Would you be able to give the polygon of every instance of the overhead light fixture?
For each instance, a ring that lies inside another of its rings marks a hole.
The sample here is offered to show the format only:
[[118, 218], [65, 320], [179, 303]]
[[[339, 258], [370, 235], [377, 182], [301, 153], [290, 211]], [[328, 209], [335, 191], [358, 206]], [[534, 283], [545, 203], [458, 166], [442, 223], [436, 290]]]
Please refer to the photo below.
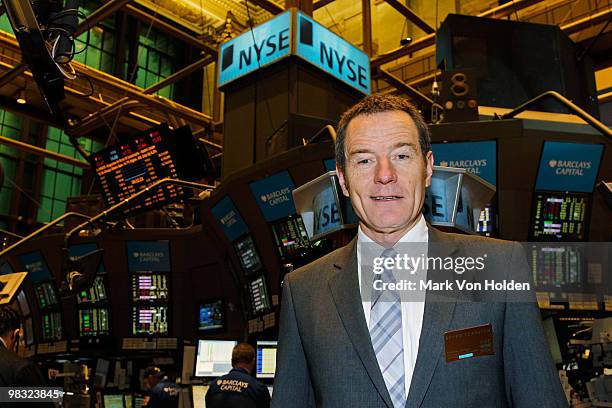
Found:
[[22, 89], [19, 93], [18, 97], [16, 98], [16, 102], [19, 104], [23, 105], [27, 103], [25, 89]]
[[412, 37], [404, 37], [406, 38], [402, 38], [400, 41], [401, 46], [404, 46], [410, 44], [412, 41], [413, 40]]

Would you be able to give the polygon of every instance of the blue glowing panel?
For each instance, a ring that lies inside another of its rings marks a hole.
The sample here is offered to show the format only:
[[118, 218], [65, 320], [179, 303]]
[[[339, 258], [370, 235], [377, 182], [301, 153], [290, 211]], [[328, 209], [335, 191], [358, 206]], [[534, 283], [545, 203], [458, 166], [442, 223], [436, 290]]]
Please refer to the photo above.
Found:
[[248, 227], [238, 212], [233, 202], [229, 196], [226, 196], [215, 205], [211, 210], [212, 213], [229, 240], [233, 241], [248, 231]]
[[250, 183], [250, 188], [253, 195], [265, 218], [269, 222], [295, 214], [296, 210], [294, 205], [292, 192], [295, 187], [288, 172], [283, 171], [261, 180], [255, 181]]
[[593, 191], [603, 153], [604, 145], [546, 141], [543, 146], [536, 183], [536, 190], [579, 192], [591, 193]]
[[371, 94], [370, 81], [370, 61], [368, 55], [362, 51], [301, 12], [297, 12], [298, 28], [297, 55], [352, 87], [365, 94]]
[[218, 85], [220, 87], [289, 55], [291, 50], [291, 13], [288, 11], [250, 30], [231, 40], [221, 44], [218, 64], [219, 68]]

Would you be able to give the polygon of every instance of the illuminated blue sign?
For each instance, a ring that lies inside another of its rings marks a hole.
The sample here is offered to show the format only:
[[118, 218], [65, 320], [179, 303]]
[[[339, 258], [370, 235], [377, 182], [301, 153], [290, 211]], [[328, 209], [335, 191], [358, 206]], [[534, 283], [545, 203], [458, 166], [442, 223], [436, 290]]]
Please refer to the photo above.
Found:
[[41, 252], [35, 251], [27, 254], [19, 255], [18, 257], [26, 271], [29, 273], [30, 278], [33, 283], [36, 283], [52, 279], [52, 275]]
[[244, 221], [238, 212], [233, 202], [229, 196], [226, 196], [215, 205], [211, 210], [213, 215], [229, 240], [233, 241], [242, 235], [248, 232], [248, 228]]
[[263, 214], [266, 221], [271, 222], [295, 214], [296, 210], [294, 205], [292, 192], [295, 187], [287, 171], [282, 171], [270, 177], [250, 183], [250, 188], [255, 199]]
[[331, 171], [335, 171], [336, 169], [336, 163], [334, 158], [330, 159], [328, 159], [324, 160], [324, 164], [325, 170], [326, 172]]
[[171, 270], [169, 243], [168, 241], [128, 241], [126, 244], [127, 248], [128, 268], [130, 272], [143, 271], [166, 272]]
[[370, 61], [368, 55], [347, 41], [343, 39], [301, 12], [297, 13], [298, 24], [297, 55], [340, 80], [365, 94], [370, 94]]
[[536, 183], [536, 190], [543, 190], [577, 192], [592, 192], [596, 180], [603, 151], [603, 144], [588, 144], [545, 141], [543, 148]]
[[[92, 242], [93, 243], [86, 243], [71, 245], [69, 248], [69, 257], [80, 257], [88, 254], [92, 252], [97, 250], [98, 248], [97, 244]], [[98, 269], [98, 273], [105, 271], [103, 262], [100, 262]]]
[[291, 23], [291, 11], [279, 15], [263, 24], [256, 27], [225, 43], [220, 46], [218, 82], [219, 87], [271, 63], [290, 54], [291, 48], [291, 37], [290, 33]]
[[478, 141], [474, 142], [432, 143], [431, 148], [434, 154], [435, 165], [447, 167], [463, 168], [487, 181], [495, 186], [497, 169], [496, 162], [496, 141]]

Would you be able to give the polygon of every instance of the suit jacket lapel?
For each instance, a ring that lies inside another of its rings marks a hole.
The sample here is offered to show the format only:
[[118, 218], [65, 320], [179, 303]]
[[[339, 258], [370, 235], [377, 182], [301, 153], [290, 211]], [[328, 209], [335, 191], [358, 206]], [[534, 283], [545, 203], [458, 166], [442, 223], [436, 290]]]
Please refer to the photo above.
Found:
[[[448, 330], [456, 302], [448, 298], [439, 299], [435, 293], [427, 291], [425, 299], [425, 306], [422, 330], [420, 335], [418, 355], [407, 400], [405, 407], [417, 407], [421, 405], [434, 373], [444, 346], [443, 341], [443, 333]], [[458, 249], [453, 241], [428, 225], [429, 233], [428, 257], [439, 257], [443, 258], [449, 256]], [[427, 279], [431, 279], [431, 271], [428, 271]]]
[[336, 263], [334, 263], [335, 273], [330, 279], [328, 284], [339, 315], [347, 333], [371, 380], [388, 407], [393, 408], [393, 404], [391, 400], [379, 367], [371, 342], [370, 336], [364, 316], [361, 296], [359, 288], [357, 269], [356, 242], [357, 238], [347, 245]]

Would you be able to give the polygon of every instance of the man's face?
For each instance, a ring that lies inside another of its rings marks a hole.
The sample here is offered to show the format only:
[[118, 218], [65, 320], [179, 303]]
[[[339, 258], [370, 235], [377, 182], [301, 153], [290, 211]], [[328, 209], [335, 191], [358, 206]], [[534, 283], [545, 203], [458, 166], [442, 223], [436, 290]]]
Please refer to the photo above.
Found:
[[425, 196], [425, 188], [430, 185], [433, 171], [433, 155], [431, 151], [427, 153], [425, 161], [420, 148], [417, 129], [412, 119], [407, 113], [400, 111], [390, 111], [368, 115], [361, 115], [354, 118], [347, 127], [345, 143], [346, 164], [344, 172], [338, 168], [339, 181], [345, 196], [350, 197], [354, 208], [361, 221], [362, 228], [367, 235], [379, 242], [394, 244], [418, 221]]

